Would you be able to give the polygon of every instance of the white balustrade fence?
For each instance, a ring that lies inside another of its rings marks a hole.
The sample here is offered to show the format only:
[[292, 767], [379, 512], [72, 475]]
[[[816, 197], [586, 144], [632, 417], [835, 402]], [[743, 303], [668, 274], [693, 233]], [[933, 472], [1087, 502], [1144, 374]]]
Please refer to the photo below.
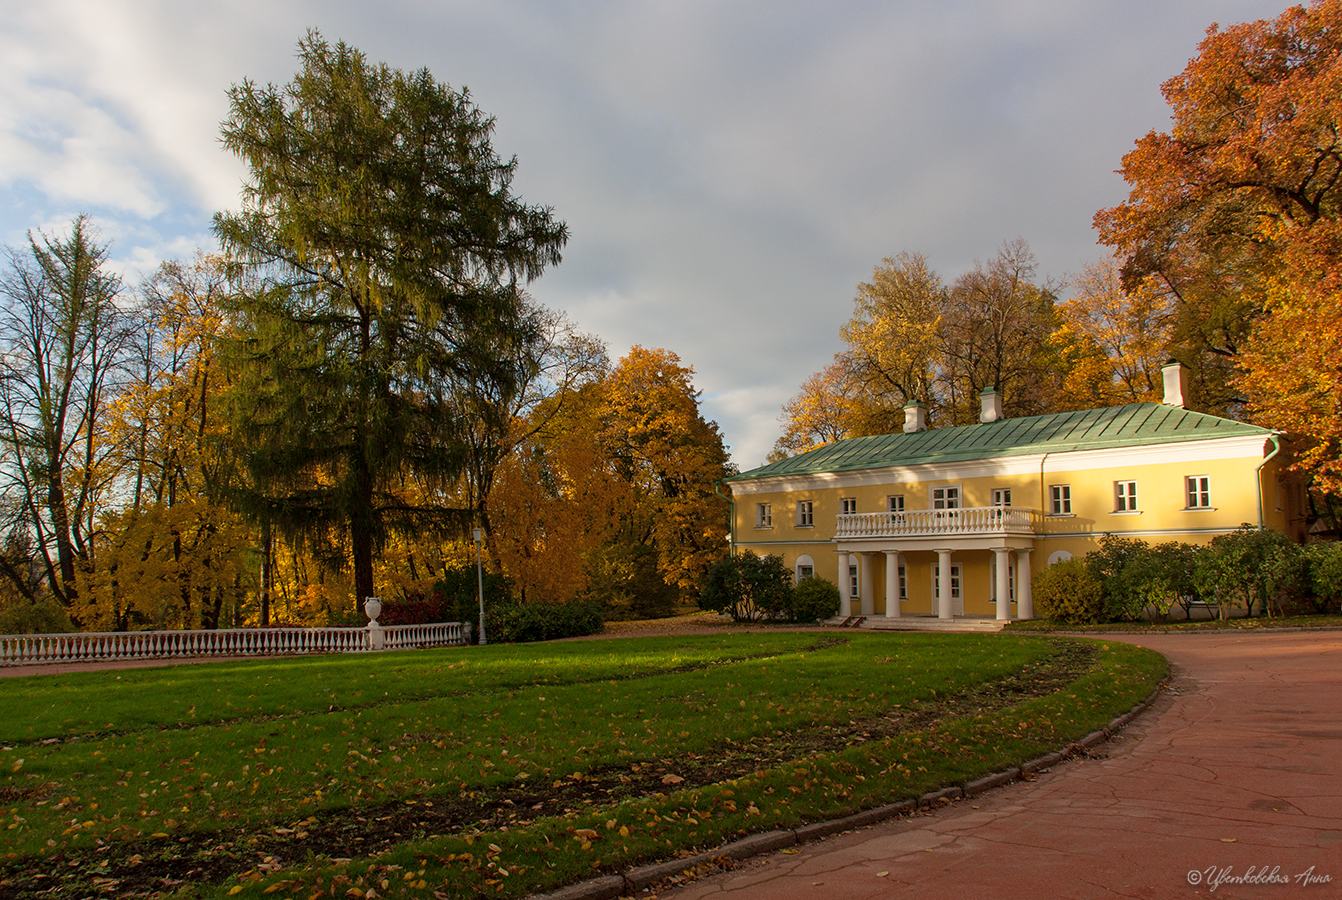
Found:
[[0, 665], [202, 657], [209, 656], [232, 657], [359, 652], [375, 649], [392, 650], [469, 644], [471, 625], [455, 623], [362, 627], [292, 628], [123, 632], [29, 635], [0, 635]]
[[845, 514], [837, 516], [836, 538], [916, 536], [931, 536], [964, 534], [1014, 533], [1033, 534], [1042, 519], [1042, 512], [1022, 507], [1006, 507], [994, 506], [943, 510], [925, 510]]

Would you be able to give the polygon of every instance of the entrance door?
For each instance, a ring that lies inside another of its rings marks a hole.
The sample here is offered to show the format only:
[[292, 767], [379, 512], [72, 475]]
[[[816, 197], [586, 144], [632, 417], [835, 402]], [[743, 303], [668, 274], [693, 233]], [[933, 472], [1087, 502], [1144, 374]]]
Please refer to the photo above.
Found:
[[[954, 562], [950, 568], [950, 589], [953, 615], [964, 615], [964, 606], [962, 588], [962, 565]], [[937, 615], [940, 610], [939, 577], [939, 566], [934, 564], [932, 568], [933, 576], [932, 592], [934, 600], [933, 605], [933, 615]]]

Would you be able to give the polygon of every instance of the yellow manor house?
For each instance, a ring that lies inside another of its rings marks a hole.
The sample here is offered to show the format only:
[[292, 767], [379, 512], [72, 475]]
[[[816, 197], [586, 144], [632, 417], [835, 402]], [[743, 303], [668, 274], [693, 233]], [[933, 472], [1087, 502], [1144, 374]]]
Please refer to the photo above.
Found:
[[1018, 418], [1003, 418], [999, 394], [984, 390], [979, 425], [927, 430], [922, 405], [907, 406], [904, 433], [848, 439], [724, 479], [731, 491], [733, 549], [782, 556], [798, 580], [815, 575], [840, 584], [841, 616], [992, 616], [999, 620], [1031, 618], [1030, 575], [1041, 567], [1092, 551], [1106, 533], [1161, 542], [1205, 543], [1246, 523], [1276, 528], [1297, 540], [1303, 539], [1304, 490], [1285, 477], [1280, 438], [1272, 430], [1183, 409], [1183, 366], [1166, 365], [1164, 402]]

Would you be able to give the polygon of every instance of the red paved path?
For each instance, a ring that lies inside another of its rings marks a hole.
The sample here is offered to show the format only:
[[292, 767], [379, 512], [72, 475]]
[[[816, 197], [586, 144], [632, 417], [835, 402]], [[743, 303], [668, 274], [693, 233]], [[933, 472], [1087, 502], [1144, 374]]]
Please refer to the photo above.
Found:
[[[1113, 741], [1095, 749], [1108, 758], [1070, 761], [1028, 783], [1020, 782], [930, 814], [890, 822], [771, 856], [660, 895], [667, 900], [756, 900], [900, 898], [1066, 898], [1332, 898], [1342, 897], [1342, 632], [1153, 635], [1118, 638], [1158, 650], [1174, 664], [1170, 690]], [[1261, 872], [1289, 879], [1289, 883], [1208, 885], [1207, 870], [1227, 870], [1236, 877]], [[1312, 869], [1314, 877], [1331, 876], [1329, 883], [1301, 884], [1294, 876]], [[1192, 886], [1190, 872], [1198, 872], [1202, 883]]]

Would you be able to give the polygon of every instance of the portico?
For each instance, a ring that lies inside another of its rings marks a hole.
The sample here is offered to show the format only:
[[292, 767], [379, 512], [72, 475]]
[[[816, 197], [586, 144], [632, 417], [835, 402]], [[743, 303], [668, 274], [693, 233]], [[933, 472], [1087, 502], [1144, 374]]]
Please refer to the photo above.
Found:
[[[985, 592], [999, 621], [1032, 617], [1029, 556], [1035, 545], [1035, 524], [1043, 519], [1039, 510], [1001, 506], [989, 507], [838, 515], [834, 541], [839, 571], [851, 575], [841, 587], [841, 615], [874, 616], [877, 603], [874, 572], [878, 564], [884, 571], [882, 598], [885, 618], [898, 618], [906, 613], [900, 606], [911, 602], [910, 578], [914, 572], [930, 567], [929, 607], [922, 614], [948, 619], [962, 613], [967, 589]], [[992, 575], [987, 583], [963, 578], [965, 561]], [[977, 566], [978, 561], [990, 561], [989, 565]]]

